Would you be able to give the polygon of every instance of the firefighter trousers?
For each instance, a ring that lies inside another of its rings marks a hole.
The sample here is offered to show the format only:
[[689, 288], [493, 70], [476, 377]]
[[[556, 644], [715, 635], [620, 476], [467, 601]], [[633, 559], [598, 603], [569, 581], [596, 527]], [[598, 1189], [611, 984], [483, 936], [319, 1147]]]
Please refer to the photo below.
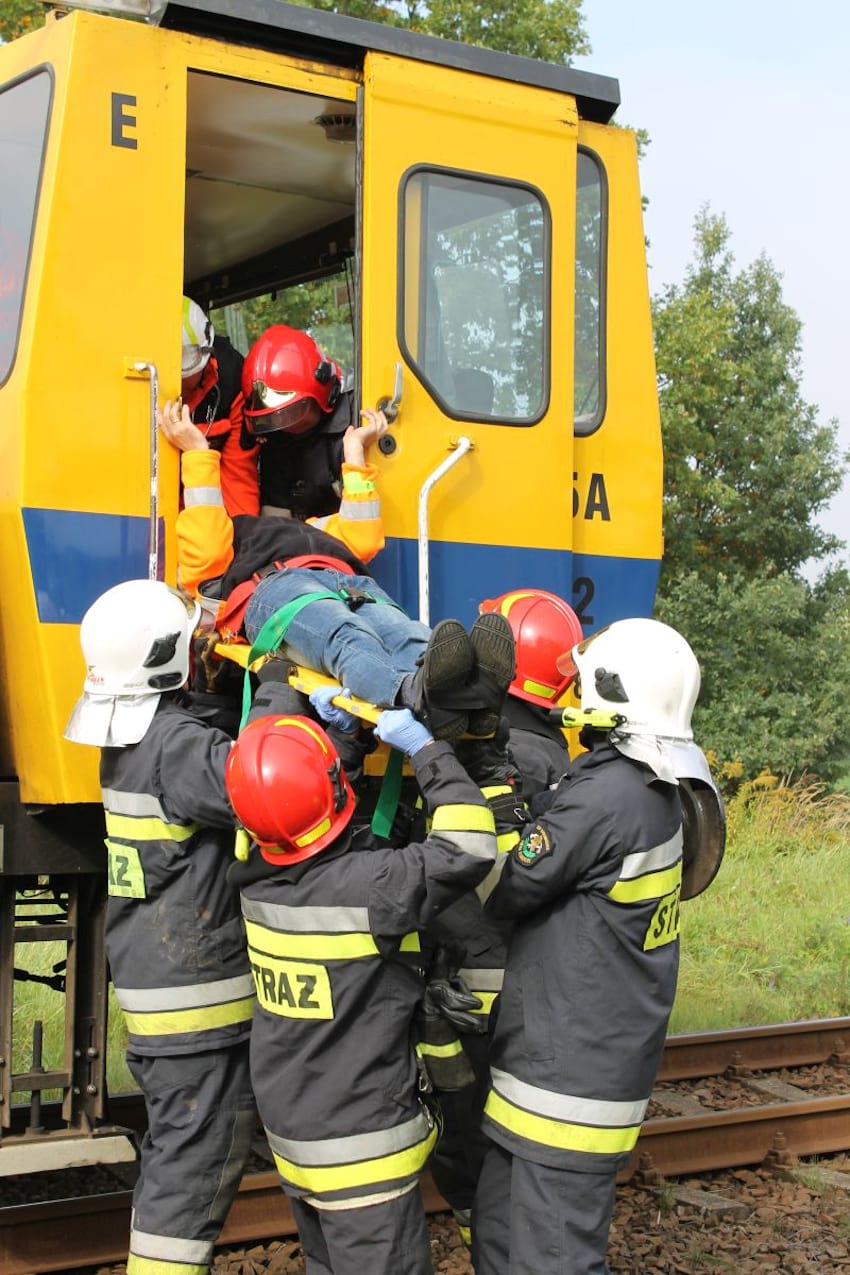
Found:
[[472, 1226], [472, 1252], [475, 1275], [609, 1275], [606, 1254], [616, 1189], [616, 1173], [584, 1173], [548, 1167], [520, 1158], [493, 1144], [485, 1158], [473, 1209]]
[[128, 1275], [170, 1275], [179, 1264], [194, 1275], [205, 1275], [212, 1261], [213, 1248], [239, 1187], [257, 1123], [250, 1082], [248, 1058], [249, 1041], [223, 1048], [184, 1055], [148, 1056], [128, 1055], [129, 1069], [144, 1095], [148, 1122], [140, 1153], [140, 1174], [134, 1191]]
[[316, 1208], [303, 1199], [289, 1198], [306, 1260], [306, 1275], [432, 1275], [433, 1270], [426, 1216], [418, 1183], [402, 1195], [384, 1202], [353, 1208]]

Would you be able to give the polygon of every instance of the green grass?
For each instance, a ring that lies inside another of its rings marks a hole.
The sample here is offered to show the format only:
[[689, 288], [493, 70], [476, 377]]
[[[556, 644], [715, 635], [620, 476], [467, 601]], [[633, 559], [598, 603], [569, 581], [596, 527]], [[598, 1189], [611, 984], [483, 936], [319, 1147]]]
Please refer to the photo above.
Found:
[[[16, 1072], [28, 1070], [32, 1061], [33, 1025], [39, 1019], [43, 1024], [42, 1066], [46, 1070], [61, 1069], [64, 1065], [64, 995], [41, 983], [16, 981], [14, 987], [13, 1026], [13, 1068]], [[126, 1030], [110, 984], [109, 993], [109, 1040], [107, 1054], [107, 1086], [109, 1092], [115, 1094], [132, 1090], [136, 1088], [125, 1062]], [[66, 944], [51, 943], [16, 944], [15, 961], [17, 969], [52, 976], [56, 965], [65, 959]], [[60, 1091], [46, 1091], [46, 1099], [61, 1098]], [[17, 1094], [14, 1101], [21, 1101], [24, 1095]]]
[[683, 905], [680, 979], [670, 1031], [685, 1032], [850, 1015], [850, 795], [803, 783], [785, 785], [767, 777], [744, 787], [728, 806], [729, 832], [725, 858], [715, 882], [703, 895]]

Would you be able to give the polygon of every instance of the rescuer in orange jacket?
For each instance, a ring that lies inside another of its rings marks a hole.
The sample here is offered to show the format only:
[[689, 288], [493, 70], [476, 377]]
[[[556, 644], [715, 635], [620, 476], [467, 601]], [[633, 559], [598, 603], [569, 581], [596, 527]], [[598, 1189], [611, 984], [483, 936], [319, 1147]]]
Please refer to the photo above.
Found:
[[202, 308], [188, 297], [183, 297], [181, 376], [181, 396], [193, 423], [197, 425], [211, 448], [221, 455], [221, 488], [226, 510], [232, 516], [243, 514], [257, 515], [260, 511], [260, 483], [258, 467], [258, 445], [244, 432], [242, 380], [243, 357], [225, 336], [215, 332], [212, 322]]

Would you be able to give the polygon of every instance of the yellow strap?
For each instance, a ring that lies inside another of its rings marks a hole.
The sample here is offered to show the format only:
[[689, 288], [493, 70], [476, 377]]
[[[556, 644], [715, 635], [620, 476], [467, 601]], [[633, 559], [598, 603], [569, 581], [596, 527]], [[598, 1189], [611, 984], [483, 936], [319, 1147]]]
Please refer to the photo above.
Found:
[[[334, 678], [306, 667], [292, 664], [288, 681], [293, 688], [307, 695], [319, 687], [338, 684]], [[365, 721], [375, 724], [383, 710], [371, 703], [355, 696], [349, 697], [336, 696], [333, 703]], [[226, 643], [220, 642], [215, 645], [215, 654], [245, 668], [250, 648], [247, 643], [241, 642]], [[263, 656], [251, 664], [252, 671], [256, 671], [265, 661], [267, 657]]]
[[[324, 686], [330, 686], [338, 684], [334, 678], [305, 667], [293, 665], [289, 678], [289, 684], [295, 689], [308, 695], [314, 690]], [[354, 696], [349, 697], [335, 696], [332, 702], [339, 707], [364, 720], [375, 724], [383, 710], [371, 703]]]

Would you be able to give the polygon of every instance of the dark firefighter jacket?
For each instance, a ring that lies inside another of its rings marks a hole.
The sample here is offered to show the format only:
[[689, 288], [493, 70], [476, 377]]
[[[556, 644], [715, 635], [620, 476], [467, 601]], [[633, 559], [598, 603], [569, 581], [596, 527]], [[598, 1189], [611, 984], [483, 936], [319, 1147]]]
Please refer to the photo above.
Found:
[[454, 957], [453, 962], [468, 988], [481, 1001], [481, 1009], [472, 1011], [487, 1022], [494, 1002], [502, 987], [507, 946], [511, 928], [510, 922], [486, 914], [480, 900], [490, 893], [510, 852], [520, 841], [520, 831], [530, 818], [520, 790], [521, 779], [507, 745], [512, 736], [504, 708], [499, 730], [493, 740], [468, 740], [454, 746], [471, 777], [477, 782], [494, 816], [497, 839], [497, 859], [485, 881], [456, 901], [437, 917], [429, 933], [434, 942]]
[[331, 414], [314, 429], [303, 435], [293, 435], [281, 430], [267, 435], [260, 448], [260, 499], [263, 512], [285, 512], [295, 519], [304, 520], [334, 513], [339, 509], [342, 493], [343, 434], [349, 425], [357, 424], [354, 397], [352, 391], [344, 391]]
[[233, 856], [235, 822], [224, 788], [224, 763], [232, 742], [226, 734], [199, 720], [176, 700], [163, 697], [143, 740], [129, 747], [101, 749], [100, 779], [106, 819], [109, 872], [106, 944], [113, 983], [129, 1029], [129, 1052], [145, 1055], [181, 1054], [233, 1044], [249, 1036], [254, 997], [236, 891], [226, 882], [225, 871]]
[[570, 767], [570, 757], [565, 738], [559, 727], [550, 721], [547, 709], [519, 699], [509, 694], [502, 710], [510, 725], [509, 749], [520, 775], [523, 798], [531, 804], [535, 797], [557, 784]]
[[648, 769], [622, 756], [606, 740], [575, 760], [546, 814], [525, 828], [520, 844], [511, 852], [486, 907], [493, 916], [512, 920], [514, 924], [491, 1050], [491, 1088], [485, 1107], [484, 1127], [489, 1137], [512, 1153], [541, 1164], [580, 1171], [611, 1172], [625, 1163], [636, 1141], [659, 1064], [676, 987], [682, 854], [682, 822], [678, 788], [656, 780]]
[[346, 1199], [386, 1200], [411, 1188], [426, 1160], [437, 1135], [431, 1116], [417, 1097], [417, 1066], [412, 1037], [413, 1019], [424, 990], [421, 933], [436, 913], [483, 878], [495, 859], [494, 824], [481, 793], [459, 764], [449, 744], [438, 742], [418, 752], [411, 763], [433, 818], [428, 838], [397, 848], [362, 849], [359, 835], [345, 854], [333, 847], [305, 862], [246, 883], [242, 872], [242, 906], [257, 997], [252, 1043], [252, 1080], [259, 1110], [285, 1191], [323, 1205]]

